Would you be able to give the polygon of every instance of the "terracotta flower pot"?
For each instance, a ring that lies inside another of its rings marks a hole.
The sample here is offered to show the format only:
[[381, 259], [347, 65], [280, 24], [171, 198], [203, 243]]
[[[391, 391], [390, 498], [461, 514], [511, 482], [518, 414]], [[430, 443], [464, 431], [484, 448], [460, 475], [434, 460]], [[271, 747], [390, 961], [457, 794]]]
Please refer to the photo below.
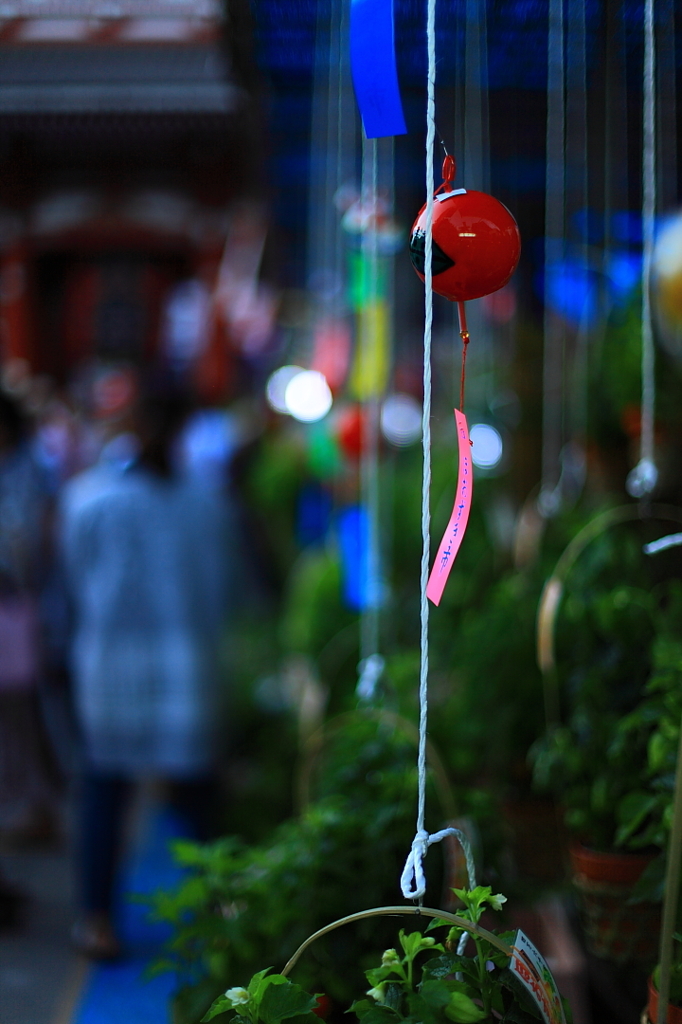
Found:
[[648, 855], [620, 852], [606, 852], [594, 850], [579, 844], [573, 844], [570, 849], [571, 864], [575, 875], [581, 875], [593, 881], [607, 884], [633, 886], [639, 879], [645, 869], [652, 860], [652, 856]]
[[[648, 1018], [651, 1024], [656, 1024], [658, 1011], [658, 992], [654, 984], [652, 976], [648, 978], [648, 1003], [647, 1010]], [[666, 1019], [668, 1024], [682, 1024], [682, 1008], [669, 1002]]]
[[573, 872], [573, 881], [579, 897], [586, 942], [589, 950], [595, 956], [616, 963], [637, 963], [650, 969], [657, 960], [661, 908], [659, 904], [644, 902], [632, 904], [628, 902], [635, 884], [653, 858], [649, 855], [596, 851], [576, 844], [569, 850]]

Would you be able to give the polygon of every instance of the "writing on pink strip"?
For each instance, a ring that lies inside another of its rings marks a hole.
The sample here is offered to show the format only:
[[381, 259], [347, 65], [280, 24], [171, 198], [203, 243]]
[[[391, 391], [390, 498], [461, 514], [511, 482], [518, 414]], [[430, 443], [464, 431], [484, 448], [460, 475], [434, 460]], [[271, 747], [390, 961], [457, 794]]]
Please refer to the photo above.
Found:
[[471, 506], [473, 478], [469, 433], [466, 418], [459, 410], [455, 409], [454, 413], [457, 430], [459, 458], [459, 466], [457, 490], [452, 514], [440, 544], [427, 586], [427, 597], [435, 606], [439, 604], [449, 575], [466, 530]]

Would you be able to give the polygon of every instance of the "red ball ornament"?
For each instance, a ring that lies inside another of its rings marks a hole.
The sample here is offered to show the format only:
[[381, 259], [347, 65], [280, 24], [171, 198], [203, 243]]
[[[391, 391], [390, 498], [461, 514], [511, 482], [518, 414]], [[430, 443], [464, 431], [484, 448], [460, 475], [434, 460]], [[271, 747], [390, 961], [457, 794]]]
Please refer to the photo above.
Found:
[[[518, 263], [521, 246], [519, 230], [514, 218], [505, 206], [492, 196], [482, 192], [453, 188], [454, 162], [451, 157], [446, 157], [443, 170], [445, 181], [434, 197], [432, 237], [432, 285], [434, 291], [452, 301], [461, 302], [481, 297], [497, 291], [507, 283]], [[410, 256], [418, 276], [424, 281], [426, 222], [426, 206], [423, 206], [413, 226], [410, 241]]]

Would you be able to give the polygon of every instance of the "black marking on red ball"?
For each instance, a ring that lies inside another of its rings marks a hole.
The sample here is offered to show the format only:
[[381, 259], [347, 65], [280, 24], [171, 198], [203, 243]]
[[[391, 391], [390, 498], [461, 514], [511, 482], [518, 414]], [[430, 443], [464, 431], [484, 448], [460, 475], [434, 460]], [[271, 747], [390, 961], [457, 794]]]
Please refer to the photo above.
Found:
[[[418, 228], [413, 233], [410, 240], [410, 258], [413, 265], [419, 274], [423, 276], [425, 272], [425, 233], [423, 229]], [[435, 276], [446, 271], [455, 265], [455, 261], [450, 257], [432, 239], [432, 275]]]

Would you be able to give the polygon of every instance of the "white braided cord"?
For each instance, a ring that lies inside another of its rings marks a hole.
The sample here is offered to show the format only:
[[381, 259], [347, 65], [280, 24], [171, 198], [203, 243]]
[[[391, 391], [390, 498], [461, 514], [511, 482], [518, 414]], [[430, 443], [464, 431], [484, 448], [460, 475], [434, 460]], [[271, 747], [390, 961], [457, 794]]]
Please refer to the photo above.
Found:
[[426, 748], [428, 712], [429, 626], [429, 605], [426, 593], [429, 575], [430, 549], [431, 428], [431, 345], [433, 310], [432, 269], [432, 234], [435, 184], [434, 175], [436, 51], [435, 19], [436, 0], [428, 0], [427, 17], [427, 37], [428, 59], [427, 90], [426, 181], [425, 255], [424, 277], [425, 285], [425, 302], [422, 431], [423, 463], [421, 524], [422, 528], [422, 549], [420, 583], [420, 668], [419, 699], [420, 709], [418, 765], [418, 807], [416, 833], [399, 882], [405, 899], [419, 899], [424, 895], [426, 886], [423, 863], [428, 847], [449, 835], [454, 835], [461, 843], [465, 853], [470, 888], [475, 887], [475, 875], [471, 848], [467, 839], [460, 830], [450, 827], [430, 835], [425, 828], [425, 802], [427, 769]]

